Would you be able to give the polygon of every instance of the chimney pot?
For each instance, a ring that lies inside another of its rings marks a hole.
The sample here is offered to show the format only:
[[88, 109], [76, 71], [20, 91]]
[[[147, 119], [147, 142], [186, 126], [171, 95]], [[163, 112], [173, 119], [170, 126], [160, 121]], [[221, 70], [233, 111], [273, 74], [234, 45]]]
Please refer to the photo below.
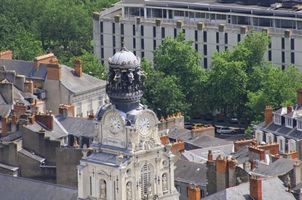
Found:
[[251, 176], [250, 179], [250, 196], [255, 200], [262, 200], [262, 181], [260, 177], [255, 176]]
[[265, 125], [267, 125], [273, 121], [273, 110], [271, 106], [266, 106], [264, 113], [264, 117]]
[[209, 150], [208, 153], [208, 161], [213, 161], [213, 155], [211, 150]]
[[75, 59], [74, 66], [74, 71], [76, 76], [81, 77], [82, 75], [82, 65], [81, 60], [77, 59], [76, 61]]

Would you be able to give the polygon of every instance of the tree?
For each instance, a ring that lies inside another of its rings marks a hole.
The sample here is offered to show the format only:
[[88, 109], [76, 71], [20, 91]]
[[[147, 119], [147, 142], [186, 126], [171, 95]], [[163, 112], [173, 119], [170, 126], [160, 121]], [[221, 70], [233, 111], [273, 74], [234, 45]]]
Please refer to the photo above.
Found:
[[71, 58], [68, 64], [70, 66], [72, 66], [74, 63], [76, 59], [78, 59], [82, 61], [83, 69], [84, 72], [100, 79], [106, 79], [105, 67], [101, 64], [100, 63], [96, 57], [91, 53], [85, 50], [82, 50], [82, 55], [80, 56], [76, 56]]
[[166, 76], [163, 72], [158, 71], [152, 68], [150, 63], [143, 60], [142, 67], [146, 74], [147, 78], [145, 83], [145, 87], [143, 99], [143, 103], [147, 104], [151, 108], [154, 110], [159, 117], [164, 117], [171, 114], [178, 112], [187, 113], [190, 104], [186, 101], [185, 96], [180, 89], [177, 83], [178, 81], [176, 76], [170, 75]]
[[206, 74], [200, 65], [200, 56], [192, 46], [192, 41], [185, 41], [184, 34], [180, 33], [175, 39], [171, 38], [166, 38], [162, 44], [155, 50], [154, 55], [154, 68], [159, 71], [163, 73], [167, 76], [175, 76], [177, 86], [182, 92], [185, 96], [186, 101], [193, 105], [189, 107], [190, 114], [194, 114], [198, 113], [201, 109], [203, 105], [201, 103], [204, 96], [197, 94], [197, 90], [202, 93], [201, 89], [206, 79]]
[[288, 67], [283, 72], [279, 67], [273, 66], [268, 66], [261, 69], [263, 76], [260, 83], [261, 87], [259, 90], [254, 92], [250, 91], [248, 94], [248, 98], [247, 107], [248, 107], [254, 120], [261, 121], [263, 118], [263, 112], [266, 105], [271, 105], [275, 110], [281, 106], [293, 105], [296, 101], [296, 91], [302, 87], [302, 74], [298, 69], [293, 66]]
[[211, 109], [214, 110], [221, 111], [225, 115], [236, 115], [240, 114], [242, 106], [245, 102], [247, 80], [247, 75], [245, 72], [245, 66], [243, 62], [237, 61], [226, 61], [225, 57], [232, 53], [228, 51], [224, 52], [219, 54], [214, 54], [212, 62], [212, 69], [209, 73], [209, 79], [207, 83], [208, 93], [207, 99]]

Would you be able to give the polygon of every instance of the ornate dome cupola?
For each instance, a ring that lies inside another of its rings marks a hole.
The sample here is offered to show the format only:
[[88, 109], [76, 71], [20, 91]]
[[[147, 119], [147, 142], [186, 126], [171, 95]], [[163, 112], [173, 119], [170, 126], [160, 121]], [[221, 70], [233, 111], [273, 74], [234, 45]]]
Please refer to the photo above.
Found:
[[106, 91], [109, 97], [112, 104], [113, 104], [120, 110], [127, 112], [139, 106], [139, 101], [143, 94], [143, 84], [145, 76], [141, 70], [140, 65], [140, 59], [131, 52], [124, 47], [119, 52], [115, 53], [113, 57], [109, 58], [109, 65], [108, 82], [106, 87]]

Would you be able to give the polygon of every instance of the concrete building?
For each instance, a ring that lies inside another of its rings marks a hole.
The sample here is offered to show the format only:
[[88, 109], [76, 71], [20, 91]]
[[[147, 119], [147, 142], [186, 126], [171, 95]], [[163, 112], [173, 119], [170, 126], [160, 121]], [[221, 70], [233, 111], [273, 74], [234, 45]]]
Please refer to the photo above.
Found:
[[174, 200], [179, 199], [179, 195], [174, 185], [174, 155], [172, 154], [170, 145], [165, 146], [161, 144], [160, 136], [158, 132], [158, 125], [159, 121], [154, 112], [143, 105], [139, 103], [143, 94], [142, 90], [144, 75], [140, 68], [140, 60], [131, 52], [124, 48], [109, 59], [109, 69], [108, 82], [106, 90], [112, 104], [102, 106], [96, 116], [99, 121], [98, 125], [99, 129], [98, 133], [91, 147], [92, 151], [90, 155], [82, 158], [78, 167], [78, 195], [79, 199], [88, 199], [111, 200], [115, 199], [124, 200], [158, 199], [165, 200]]
[[283, 67], [293, 64], [302, 70], [302, 60], [297, 58], [302, 57], [302, 48], [300, 44], [302, 41], [302, 22], [299, 1], [285, 1], [281, 4], [274, 0], [270, 1], [251, 0], [253, 1], [243, 0], [244, 1], [229, 0], [176, 0], [172, 1], [150, 0], [122, 0], [122, 1], [103, 11], [94, 13], [93, 18], [93, 22], [94, 52], [101, 62], [107, 64], [107, 58], [121, 48], [122, 42], [136, 54], [153, 61], [153, 50], [161, 44], [164, 38], [169, 37], [174, 37], [180, 32], [184, 32], [187, 40], [193, 41], [193, 46], [203, 57], [201, 64], [206, 68], [210, 67], [212, 56], [215, 52], [224, 50], [232, 47], [242, 40], [250, 30], [261, 31], [268, 33], [272, 41], [265, 56], [266, 60]]
[[33, 94], [37, 96], [40, 99], [45, 100], [46, 104], [45, 109], [50, 110], [56, 115], [61, 104], [72, 104], [75, 109], [75, 116], [83, 117], [87, 117], [91, 114], [95, 113], [99, 107], [105, 103], [106, 98], [105, 89], [106, 81], [95, 78], [87, 74], [83, 73], [83, 67], [80, 61], [76, 61], [73, 68], [60, 64], [55, 55], [51, 53], [37, 57], [32, 61], [12, 60], [12, 51], [5, 51], [0, 59], [0, 66], [6, 66], [2, 68], [6, 73], [10, 72], [23, 77], [25, 80], [33, 82]]

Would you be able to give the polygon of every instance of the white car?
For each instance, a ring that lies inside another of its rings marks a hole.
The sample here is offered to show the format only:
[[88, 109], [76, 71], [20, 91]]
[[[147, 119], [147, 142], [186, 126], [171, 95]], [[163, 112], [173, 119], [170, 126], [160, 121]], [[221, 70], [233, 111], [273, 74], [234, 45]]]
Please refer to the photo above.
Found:
[[221, 127], [217, 128], [217, 131], [215, 131], [219, 134], [229, 134], [234, 133], [234, 130], [228, 127]]

